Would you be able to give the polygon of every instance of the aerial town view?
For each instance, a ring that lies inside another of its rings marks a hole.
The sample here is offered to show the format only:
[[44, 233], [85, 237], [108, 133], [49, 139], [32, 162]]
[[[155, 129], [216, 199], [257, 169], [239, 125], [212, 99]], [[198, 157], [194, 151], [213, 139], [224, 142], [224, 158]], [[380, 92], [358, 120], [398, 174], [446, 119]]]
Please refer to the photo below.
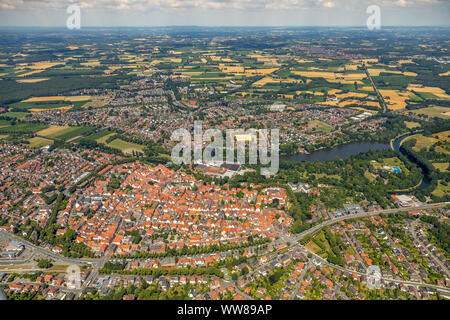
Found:
[[[180, 1], [94, 1], [78, 5], [69, 1], [0, 1], [0, 210], [0, 300], [258, 300], [267, 302], [277, 300], [450, 300], [450, 31], [448, 2], [394, 1], [387, 8], [375, 6], [387, 22], [377, 26], [377, 9], [372, 20], [366, 9], [371, 3], [361, 0], [358, 26], [341, 26], [341, 20], [312, 26], [313, 20], [300, 27], [290, 20], [293, 3], [311, 4], [316, 13], [347, 5], [342, 1], [225, 1], [202, 1], [182, 9]], [[131, 14], [146, 3], [166, 18], [191, 11], [194, 22], [180, 20], [183, 26], [176, 26], [173, 20], [156, 20], [148, 27]], [[392, 23], [398, 9], [413, 19], [421, 9], [435, 14], [434, 19]], [[129, 15], [120, 26], [105, 18], [109, 10]], [[279, 18], [263, 22], [254, 16], [274, 10]], [[92, 9], [105, 5], [101, 24], [96, 24]], [[236, 10], [236, 25], [225, 23]], [[240, 18], [248, 10], [248, 25]], [[282, 23], [285, 16], [287, 26], [271, 27]], [[203, 9], [206, 15], [196, 16]]]

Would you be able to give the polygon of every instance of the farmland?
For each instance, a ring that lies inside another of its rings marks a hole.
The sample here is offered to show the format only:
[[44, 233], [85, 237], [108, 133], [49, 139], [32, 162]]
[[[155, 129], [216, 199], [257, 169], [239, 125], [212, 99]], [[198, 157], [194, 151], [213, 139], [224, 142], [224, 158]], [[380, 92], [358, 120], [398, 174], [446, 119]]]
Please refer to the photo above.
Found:
[[111, 142], [107, 145], [110, 147], [118, 149], [124, 152], [130, 154], [134, 152], [132, 151], [143, 152], [144, 147], [141, 145], [121, 140], [122, 139], [116, 139]]
[[450, 108], [446, 107], [437, 106], [434, 106], [430, 107], [414, 110], [411, 112], [418, 114], [422, 114], [426, 115], [430, 117], [436, 117], [446, 119], [450, 119]]
[[29, 142], [29, 146], [32, 148], [38, 148], [43, 147], [49, 145], [53, 143], [53, 140], [43, 138], [39, 137], [35, 137], [28, 140]]

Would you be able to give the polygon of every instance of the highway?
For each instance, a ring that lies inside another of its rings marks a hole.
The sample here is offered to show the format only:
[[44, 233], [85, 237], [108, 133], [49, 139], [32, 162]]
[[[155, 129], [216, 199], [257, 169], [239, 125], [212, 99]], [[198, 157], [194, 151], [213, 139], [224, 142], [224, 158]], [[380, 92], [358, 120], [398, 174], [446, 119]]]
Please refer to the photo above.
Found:
[[332, 225], [340, 221], [351, 219], [356, 219], [373, 216], [379, 215], [385, 213], [395, 213], [401, 211], [419, 210], [426, 209], [430, 209], [440, 207], [445, 207], [450, 205], [449, 201], [442, 203], [431, 204], [415, 207], [400, 208], [388, 209], [370, 212], [358, 213], [360, 214], [347, 215], [340, 217], [327, 220], [316, 226], [298, 234], [298, 235], [291, 238], [291, 241], [299, 240], [299, 239], [303, 238], [308, 235], [312, 234], [326, 226]]
[[367, 76], [371, 82], [372, 85], [378, 97], [378, 98], [382, 105], [383, 109], [383, 113], [386, 113], [387, 109], [384, 99], [380, 93], [373, 80], [368, 70], [364, 64], [363, 67]]

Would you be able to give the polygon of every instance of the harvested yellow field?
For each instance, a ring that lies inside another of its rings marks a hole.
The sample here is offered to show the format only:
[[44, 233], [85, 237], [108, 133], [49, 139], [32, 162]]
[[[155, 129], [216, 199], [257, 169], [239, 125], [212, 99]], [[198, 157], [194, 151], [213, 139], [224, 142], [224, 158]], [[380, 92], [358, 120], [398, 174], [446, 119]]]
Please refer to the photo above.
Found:
[[52, 110], [52, 111], [55, 110], [68, 110], [72, 108], [71, 106], [65, 106], [61, 107], [49, 109], [47, 109], [35, 108], [29, 109], [30, 112], [42, 112]]
[[37, 131], [37, 135], [44, 136], [46, 137], [64, 130], [68, 128], [68, 126], [61, 126], [51, 125], [49, 128], [42, 130], [38, 132]]
[[381, 95], [382, 95], [386, 103], [386, 104], [390, 110], [395, 110], [404, 109], [407, 105], [405, 101], [409, 99], [409, 92], [404, 93], [394, 90], [379, 90]]
[[323, 104], [331, 106], [338, 106], [339, 102], [339, 100], [331, 100], [327, 101], [320, 103]]
[[65, 101], [76, 102], [82, 101], [86, 101], [91, 99], [91, 96], [87, 95], [83, 95], [85, 96], [73, 96], [67, 97], [66, 96]]
[[442, 99], [450, 99], [450, 95], [446, 94], [446, 92], [442, 89], [438, 87], [430, 87], [426, 86], [422, 87], [418, 85], [410, 85], [409, 87], [408, 85], [408, 90], [419, 92], [435, 94], [434, 95]]
[[378, 107], [380, 106], [379, 103], [380, 102], [374, 101], [365, 101], [364, 100], [363, 105], [368, 106]]
[[61, 62], [50, 62], [46, 61], [48, 62], [36, 62], [31, 65], [26, 67], [33, 70], [40, 70], [44, 69], [44, 70], [58, 65], [65, 64]]
[[450, 71], [447, 71], [447, 72], [439, 74], [441, 76], [450, 76]]
[[212, 61], [217, 62], [221, 61], [222, 59], [221, 57], [213, 55], [210, 56], [210, 57]]
[[441, 141], [450, 142], [450, 130], [447, 131], [441, 132], [440, 132], [433, 135], [435, 137]]
[[46, 81], [50, 79], [51, 78], [37, 78], [35, 79], [28, 79], [16, 80], [16, 82], [21, 83], [36, 83]]
[[299, 63], [311, 63], [315, 61], [303, 59], [297, 59], [295, 60]]
[[207, 63], [207, 60], [205, 58], [201, 58], [201, 62], [205, 64]]
[[78, 46], [69, 46], [65, 48], [72, 50], [75, 50], [79, 48]]
[[417, 76], [417, 74], [413, 72], [403, 72], [395, 70], [389, 70], [381, 68], [382, 69], [376, 68], [369, 68], [368, 70], [372, 77], [373, 76], [379, 76], [381, 72], [382, 73], [388, 73], [401, 74], [407, 76]]
[[81, 65], [90, 67], [94, 67], [99, 66], [101, 65], [100, 61], [96, 60], [92, 60], [94, 61], [91, 61], [80, 63]]
[[226, 73], [243, 73], [245, 72], [245, 68], [241, 66], [228, 66], [221, 64], [219, 66], [220, 71]]
[[399, 60], [398, 59], [397, 64], [401, 65], [404, 64], [414, 64], [416, 63], [411, 60], [413, 59], [409, 59], [405, 60]]
[[252, 86], [259, 87], [261, 87], [268, 83], [300, 83], [301, 81], [302, 80], [292, 79], [275, 79], [269, 76], [268, 76], [252, 84]]
[[152, 60], [154, 61], [150, 62], [150, 66], [153, 66], [158, 64], [164, 62], [163, 60]]
[[341, 102], [340, 103], [339, 101], [338, 106], [343, 107], [345, 107], [349, 105], [356, 104], [360, 104], [362, 103], [358, 100], [346, 100]]
[[368, 91], [373, 91], [373, 87], [371, 86], [365, 86], [361, 88], [361, 90]]
[[44, 71], [43, 69], [41, 70], [36, 70], [32, 71], [19, 75], [16, 76], [18, 77], [24, 77], [39, 73]]
[[181, 63], [182, 61], [182, 59], [180, 58], [167, 58], [165, 59], [173, 63]]
[[34, 97], [21, 101], [24, 102], [36, 102], [53, 101], [63, 101], [67, 98], [64, 96], [47, 96], [45, 97]]
[[347, 93], [341, 94], [337, 94], [335, 95], [339, 98], [342, 98], [355, 97], [358, 98], [364, 98], [368, 96], [368, 94], [362, 93], [353, 92], [349, 92]]
[[339, 90], [340, 89], [333, 89], [328, 91], [328, 95], [335, 95], [343, 91]]
[[446, 172], [449, 167], [449, 163], [432, 163], [434, 167], [438, 169], [438, 170], [442, 172]]

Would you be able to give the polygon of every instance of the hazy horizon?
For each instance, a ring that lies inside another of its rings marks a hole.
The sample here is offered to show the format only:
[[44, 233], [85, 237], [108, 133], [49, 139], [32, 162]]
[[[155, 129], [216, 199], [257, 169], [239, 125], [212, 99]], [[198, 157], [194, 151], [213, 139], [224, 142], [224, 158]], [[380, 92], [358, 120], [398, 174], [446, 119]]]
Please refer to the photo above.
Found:
[[264, 27], [318, 27], [360, 27], [365, 26], [369, 14], [365, 12], [369, 5], [378, 5], [381, 10], [381, 26], [450, 26], [450, 2], [445, 0], [308, 0], [163, 0], [94, 0], [90, 1], [36, 0], [0, 0], [0, 27], [65, 27], [69, 15], [66, 11], [69, 5], [79, 5], [81, 9], [81, 25], [85, 27], [146, 27], [191, 26], [214, 27]]

